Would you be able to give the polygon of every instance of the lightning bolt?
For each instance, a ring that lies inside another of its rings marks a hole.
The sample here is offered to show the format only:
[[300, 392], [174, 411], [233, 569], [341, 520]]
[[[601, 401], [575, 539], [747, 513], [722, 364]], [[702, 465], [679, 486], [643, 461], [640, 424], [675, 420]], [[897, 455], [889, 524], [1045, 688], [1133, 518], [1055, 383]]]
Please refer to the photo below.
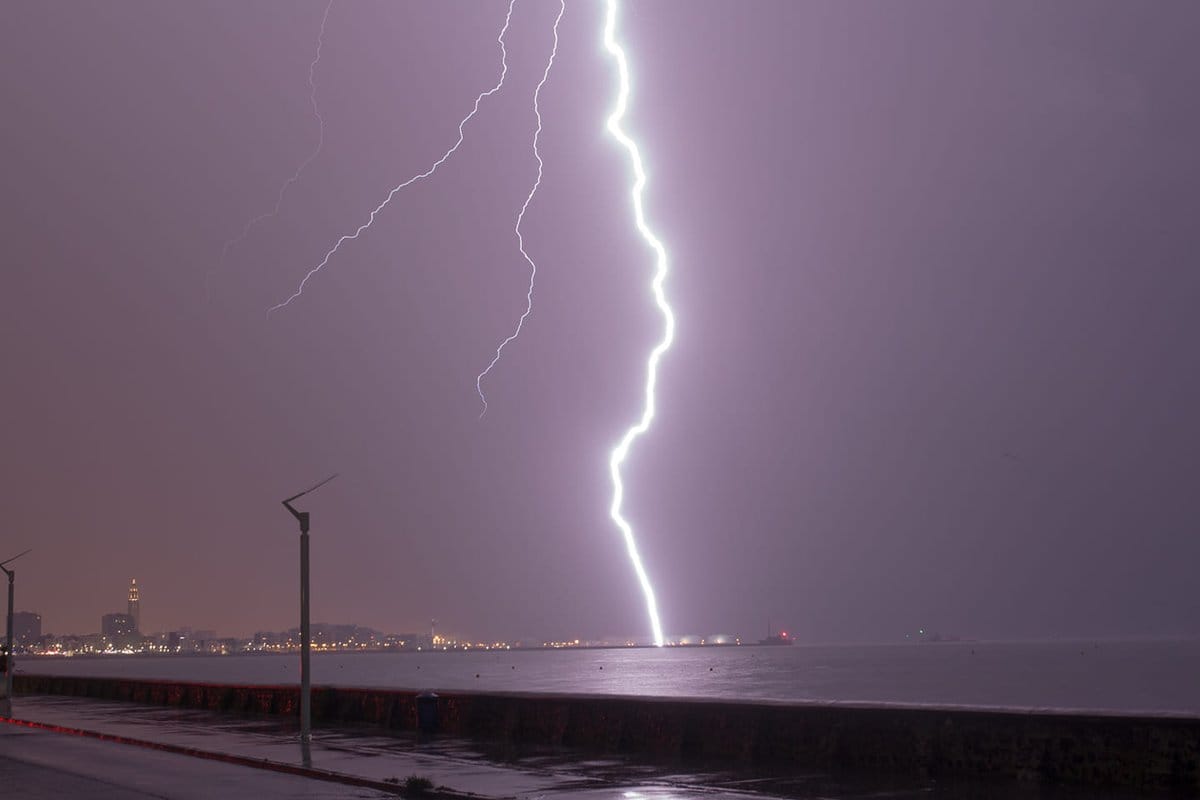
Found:
[[[664, 290], [668, 269], [668, 257], [665, 247], [646, 222], [643, 198], [647, 178], [639, 147], [621, 126], [629, 105], [630, 79], [626, 53], [616, 39], [618, 0], [607, 0], [603, 36], [604, 46], [616, 64], [619, 84], [615, 105], [607, 120], [607, 130], [628, 153], [633, 176], [630, 194], [637, 231], [655, 255], [655, 266], [650, 288], [664, 322], [663, 336], [651, 351], [647, 360], [644, 405], [640, 419], [626, 430], [610, 454], [609, 466], [613, 489], [609, 513], [622, 535], [644, 597], [655, 645], [660, 647], [665, 644], [654, 591], [638, 550], [633, 528], [622, 512], [625, 491], [621, 471], [636, 440], [648, 432], [656, 415], [656, 391], [660, 361], [674, 341], [676, 322]], [[357, 238], [366, 231], [398, 192], [419, 181], [429, 177], [458, 150], [465, 138], [465, 127], [477, 114], [484, 99], [500, 91], [508, 72], [506, 37], [516, 0], [510, 0], [504, 22], [497, 39], [501, 52], [501, 73], [494, 86], [478, 94], [470, 111], [458, 124], [458, 137], [454, 144], [428, 168], [392, 188], [355, 232], [340, 236], [318, 263], [307, 272], [292, 295], [267, 310], [268, 315], [289, 305], [302, 294], [308, 282], [325, 267], [346, 242]], [[540, 93], [547, 81], [557, 53], [559, 24], [565, 11], [565, 0], [560, 0], [560, 9], [555, 20], [553, 46], [541, 79], [535, 89], [533, 103], [537, 124], [533, 139], [533, 152], [538, 165], [536, 178], [517, 216], [514, 228], [519, 252], [531, 269], [525, 310], [518, 319], [514, 332], [500, 343], [491, 362], [477, 377], [476, 386], [483, 405], [481, 417], [487, 412], [487, 402], [481, 383], [499, 361], [505, 347], [517, 338], [531, 313], [537, 265], [525, 249], [521, 226], [530, 205], [540, 186], [544, 166], [538, 146], [542, 129]], [[285, 182], [280, 197], [289, 184]]]
[[655, 254], [655, 269], [651, 287], [655, 302], [664, 319], [664, 335], [648, 356], [644, 408], [640, 420], [626, 431], [610, 455], [609, 465], [613, 486], [610, 516], [622, 533], [628, 553], [644, 595], [655, 644], [660, 647], [665, 644], [653, 588], [638, 552], [632, 526], [622, 515], [624, 492], [621, 469], [635, 440], [648, 432], [656, 414], [656, 390], [659, 362], [672, 344], [675, 334], [675, 317], [665, 295], [664, 285], [668, 272], [668, 256], [665, 248], [646, 222], [643, 204], [643, 194], [647, 179], [640, 151], [636, 143], [620, 126], [627, 109], [630, 90], [629, 71], [626, 55], [615, 36], [618, 0], [607, 0], [604, 46], [616, 62], [619, 80], [619, 90], [615, 106], [607, 121], [607, 130], [628, 153], [634, 177], [633, 185], [630, 192], [637, 230]]
[[[321, 59], [321, 53], [329, 14], [334, 0], [329, 0], [324, 12], [318, 35], [315, 55], [310, 64], [309, 74], [310, 102], [314, 116], [318, 123], [318, 141], [314, 149], [298, 166], [292, 175], [280, 186], [275, 203], [272, 209], [247, 221], [239, 235], [225, 242], [221, 255], [220, 263], [224, 263], [230, 251], [243, 241], [258, 224], [279, 214], [286, 190], [298, 181], [304, 171], [315, 159], [323, 148], [325, 124], [323, 116], [320, 112], [316, 96], [315, 71]], [[211, 268], [206, 276], [206, 293], [212, 276]]]
[[377, 216], [391, 201], [397, 193], [409, 186], [434, 174], [440, 166], [456, 152], [465, 139], [464, 127], [478, 112], [483, 99], [497, 93], [503, 86], [508, 71], [507, 52], [505, 40], [516, 0], [510, 0], [504, 22], [497, 39], [501, 52], [501, 72], [498, 80], [494, 86], [478, 94], [471, 110], [458, 124], [458, 139], [445, 153], [426, 170], [411, 177], [391, 189], [382, 202], [371, 211], [367, 220], [351, 234], [342, 235], [328, 251], [320, 262], [306, 273], [294, 293], [285, 300], [267, 309], [268, 316], [275, 311], [288, 306], [292, 301], [301, 296], [308, 281], [325, 267], [345, 242], [356, 239], [373, 224]]
[[486, 414], [488, 407], [487, 400], [482, 388], [482, 381], [499, 361], [505, 347], [519, 337], [525, 322], [532, 312], [532, 300], [537, 271], [537, 265], [525, 250], [521, 226], [527, 210], [542, 181], [544, 164], [539, 152], [538, 145], [543, 125], [540, 110], [540, 94], [549, 77], [557, 52], [559, 41], [558, 29], [565, 10], [565, 0], [560, 0], [560, 9], [553, 25], [553, 46], [542, 76], [534, 91], [533, 108], [537, 121], [536, 129], [533, 136], [532, 148], [537, 164], [537, 173], [536, 178], [517, 216], [514, 228], [520, 254], [529, 265], [530, 271], [525, 310], [519, 318], [513, 333], [503, 340], [496, 349], [494, 356], [485, 369], [477, 376], [476, 387], [483, 406], [480, 419]]

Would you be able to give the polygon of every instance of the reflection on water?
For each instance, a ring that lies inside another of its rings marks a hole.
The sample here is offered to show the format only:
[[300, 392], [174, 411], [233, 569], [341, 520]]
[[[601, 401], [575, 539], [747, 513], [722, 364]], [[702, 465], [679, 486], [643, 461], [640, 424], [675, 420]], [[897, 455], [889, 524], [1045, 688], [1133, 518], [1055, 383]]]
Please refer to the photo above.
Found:
[[[1136, 642], [951, 643], [862, 646], [809, 646], [474, 652], [313, 654], [315, 684], [418, 689], [584, 693], [795, 701], [821, 701], [1116, 710], [1200, 714], [1200, 640]], [[25, 658], [19, 668], [28, 673], [109, 676], [251, 684], [297, 683], [298, 658], [285, 655], [169, 657]]]

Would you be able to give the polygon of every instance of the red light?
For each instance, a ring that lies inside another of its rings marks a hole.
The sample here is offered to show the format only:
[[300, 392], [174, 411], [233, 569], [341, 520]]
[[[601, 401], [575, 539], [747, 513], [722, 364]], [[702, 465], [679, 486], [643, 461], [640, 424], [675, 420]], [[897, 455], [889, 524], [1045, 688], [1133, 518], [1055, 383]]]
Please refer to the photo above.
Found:
[[785, 632], [782, 632], [781, 635], [784, 639], [785, 638], [789, 635]]

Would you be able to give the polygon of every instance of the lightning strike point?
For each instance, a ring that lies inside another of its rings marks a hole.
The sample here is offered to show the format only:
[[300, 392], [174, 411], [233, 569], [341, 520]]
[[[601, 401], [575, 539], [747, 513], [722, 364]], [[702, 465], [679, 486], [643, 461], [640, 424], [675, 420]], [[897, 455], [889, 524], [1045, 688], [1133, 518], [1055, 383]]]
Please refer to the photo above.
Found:
[[319, 263], [308, 271], [299, 284], [295, 292], [285, 300], [267, 309], [268, 317], [274, 312], [287, 306], [294, 300], [301, 296], [308, 282], [325, 267], [345, 242], [357, 239], [361, 234], [371, 227], [379, 213], [388, 205], [397, 193], [409, 186], [434, 174], [440, 166], [456, 152], [463, 142], [465, 137], [464, 129], [468, 122], [476, 116], [483, 100], [499, 92], [503, 86], [508, 72], [507, 53], [505, 38], [509, 28], [516, 0], [510, 0], [503, 25], [496, 39], [501, 51], [501, 75], [494, 86], [478, 94], [471, 110], [458, 124], [458, 137], [454, 144], [436, 161], [426, 170], [411, 177], [391, 189], [382, 202], [371, 211], [367, 220], [352, 233], [342, 235], [328, 251]]
[[605, 47], [616, 63], [619, 81], [616, 105], [607, 120], [607, 130], [628, 153], [634, 179], [630, 193], [637, 230], [655, 254], [655, 268], [651, 286], [655, 302], [664, 320], [664, 335], [648, 357], [645, 390], [645, 402], [640, 420], [626, 431], [610, 455], [609, 466], [614, 490], [609, 515], [622, 533], [631, 562], [643, 592], [655, 645], [661, 648], [665, 643], [654, 591], [638, 551], [632, 526], [622, 515], [624, 492], [621, 469], [635, 440], [648, 431], [656, 415], [656, 390], [659, 362], [672, 345], [675, 335], [675, 317], [666, 297], [664, 285], [668, 272], [668, 256], [665, 248], [646, 222], [643, 204], [643, 194], [647, 179], [638, 144], [622, 129], [621, 122], [627, 111], [630, 91], [629, 68], [625, 52], [615, 37], [618, 0], [606, 0], [606, 16], [603, 39]]
[[560, 8], [553, 26], [553, 46], [541, 79], [534, 90], [533, 107], [537, 122], [533, 138], [532, 148], [537, 164], [537, 173], [536, 178], [517, 216], [514, 228], [520, 254], [529, 265], [530, 271], [525, 310], [518, 320], [514, 331], [499, 344], [491, 361], [477, 377], [475, 385], [483, 407], [479, 416], [480, 420], [487, 413], [488, 405], [482, 386], [482, 381], [498, 363], [506, 346], [519, 337], [525, 322], [532, 312], [532, 300], [537, 271], [537, 265], [525, 250], [521, 226], [528, 208], [542, 182], [544, 164], [538, 148], [538, 144], [542, 130], [542, 117], [540, 111], [540, 94], [549, 77], [557, 53], [559, 41], [559, 25], [565, 11], [565, 0], [560, 0]]

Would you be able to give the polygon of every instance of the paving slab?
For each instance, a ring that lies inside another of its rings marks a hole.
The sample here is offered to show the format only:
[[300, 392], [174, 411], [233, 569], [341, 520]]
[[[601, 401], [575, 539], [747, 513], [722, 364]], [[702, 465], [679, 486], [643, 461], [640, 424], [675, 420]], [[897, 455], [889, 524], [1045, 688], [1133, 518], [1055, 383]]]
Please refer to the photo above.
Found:
[[281, 800], [300, 797], [310, 800], [348, 800], [352, 798], [392, 798], [396, 795], [359, 787], [351, 787], [290, 775], [64, 734], [0, 724], [0, 786], [4, 797], [35, 799], [86, 798], [90, 800], [146, 800], [150, 798], [177, 800], [208, 800], [214, 797], [253, 797], [257, 800]]

